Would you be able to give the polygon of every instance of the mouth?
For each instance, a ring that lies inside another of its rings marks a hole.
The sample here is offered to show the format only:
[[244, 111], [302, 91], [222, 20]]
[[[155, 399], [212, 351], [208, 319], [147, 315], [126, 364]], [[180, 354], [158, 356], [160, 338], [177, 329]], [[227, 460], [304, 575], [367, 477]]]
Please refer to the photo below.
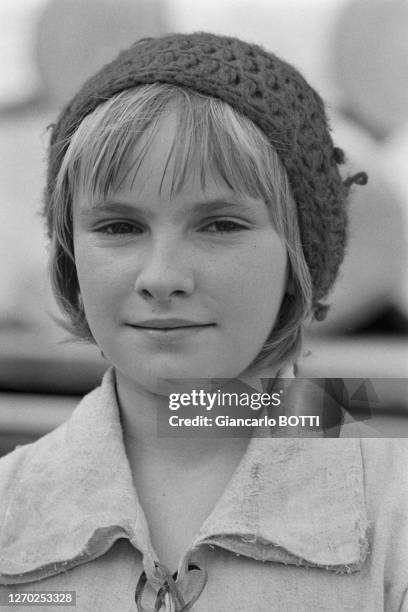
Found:
[[149, 331], [149, 330], [161, 332], [170, 332], [180, 330], [191, 330], [204, 328], [214, 326], [214, 323], [201, 323], [178, 319], [158, 319], [154, 320], [149, 320], [130, 325], [132, 327], [138, 329]]
[[148, 339], [151, 342], [157, 343], [162, 347], [163, 345], [176, 344], [177, 346], [181, 342], [189, 341], [197, 337], [206, 332], [213, 327], [215, 327], [215, 323], [200, 323], [189, 321], [162, 320], [158, 321], [144, 321], [140, 323], [130, 325], [131, 329], [142, 338]]

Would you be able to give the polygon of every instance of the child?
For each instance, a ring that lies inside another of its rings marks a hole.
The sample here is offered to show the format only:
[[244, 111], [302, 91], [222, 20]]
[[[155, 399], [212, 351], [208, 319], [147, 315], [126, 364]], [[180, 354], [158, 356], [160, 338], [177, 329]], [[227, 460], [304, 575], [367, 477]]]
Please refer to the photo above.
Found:
[[51, 241], [51, 269], [55, 294], [77, 336], [96, 342], [111, 366], [98, 389], [86, 396], [67, 423], [35, 443], [18, 449], [0, 461], [0, 561], [1, 603], [36, 602], [36, 611], [48, 602], [74, 604], [79, 611], [180, 610], [212, 611], [408, 611], [406, 451], [397, 442], [365, 439], [288, 439], [270, 436], [248, 438], [223, 436], [184, 438], [157, 435], [156, 415], [168, 411], [169, 395], [192, 379], [238, 379], [256, 387], [261, 377], [289, 376], [300, 350], [303, 327], [312, 316], [321, 320], [327, 308], [323, 301], [334, 282], [344, 255], [346, 228], [346, 198], [351, 182], [364, 182], [363, 174], [342, 181], [337, 167], [345, 157], [331, 142], [322, 101], [296, 70], [265, 50], [232, 38], [200, 33], [141, 40], [90, 79], [63, 111], [52, 130], [45, 212]]

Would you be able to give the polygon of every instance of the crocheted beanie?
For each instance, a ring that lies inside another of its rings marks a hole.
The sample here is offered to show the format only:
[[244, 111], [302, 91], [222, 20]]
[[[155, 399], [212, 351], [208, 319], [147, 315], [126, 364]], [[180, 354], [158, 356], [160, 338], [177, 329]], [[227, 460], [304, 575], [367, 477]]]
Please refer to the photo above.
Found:
[[173, 34], [158, 38], [146, 38], [137, 42], [88, 80], [62, 112], [52, 130], [50, 145], [45, 210], [50, 236], [53, 228], [52, 195], [56, 179], [71, 137], [85, 116], [93, 112], [97, 106], [121, 91], [142, 84], [161, 82], [187, 87], [200, 93], [219, 98], [250, 119], [263, 131], [275, 148], [287, 173], [292, 192], [297, 205], [302, 244], [312, 281], [314, 314], [317, 319], [324, 318], [327, 307], [320, 303], [333, 284], [344, 256], [346, 237], [346, 198], [351, 182], [365, 183], [366, 177], [361, 173], [343, 182], [337, 166], [345, 161], [343, 152], [334, 146], [330, 136], [323, 101], [295, 68], [260, 47], [234, 38], [203, 33], [189, 34]]

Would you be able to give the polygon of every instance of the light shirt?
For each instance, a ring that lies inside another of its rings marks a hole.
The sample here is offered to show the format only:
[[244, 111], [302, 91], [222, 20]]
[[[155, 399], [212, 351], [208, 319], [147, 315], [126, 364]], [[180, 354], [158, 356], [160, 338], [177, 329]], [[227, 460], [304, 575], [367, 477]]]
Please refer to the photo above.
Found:
[[[21, 447], [0, 460], [0, 585], [0, 594], [10, 591], [76, 591], [76, 612], [136, 611], [135, 589], [139, 579], [141, 590], [140, 610], [153, 610], [159, 596], [163, 611], [193, 610], [197, 612], [285, 612], [349, 611], [368, 612], [408, 612], [408, 453], [405, 445], [395, 440], [367, 439], [253, 438], [225, 490], [176, 568], [163, 569], [151, 544], [147, 522], [137, 496], [125, 450], [113, 370], [108, 371], [100, 387], [84, 397], [68, 421], [33, 444]], [[206, 574], [207, 582], [192, 608], [178, 603], [166, 585], [166, 571], [171, 575], [178, 568], [177, 591], [186, 605], [200, 590]], [[49, 610], [49, 607], [33, 606], [32, 611]]]

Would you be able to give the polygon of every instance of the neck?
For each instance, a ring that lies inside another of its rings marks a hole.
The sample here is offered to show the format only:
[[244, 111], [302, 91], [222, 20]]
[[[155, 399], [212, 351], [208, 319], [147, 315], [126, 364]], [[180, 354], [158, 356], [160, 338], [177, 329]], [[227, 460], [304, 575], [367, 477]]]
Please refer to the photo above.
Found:
[[[153, 393], [139, 386], [116, 370], [116, 386], [126, 449], [131, 463], [151, 461], [155, 464], [183, 465], [184, 470], [188, 465], [193, 469], [200, 465], [216, 462], [220, 456], [242, 454], [248, 443], [248, 438], [225, 437], [222, 428], [212, 428], [211, 437], [182, 437], [158, 436], [158, 429], [157, 420], [159, 413], [167, 419], [173, 413], [169, 411], [169, 396]], [[269, 370], [255, 373], [248, 373], [238, 378], [257, 391], [263, 391], [260, 378], [272, 378], [276, 375], [276, 371]], [[254, 416], [252, 410], [248, 407], [248, 415]]]

